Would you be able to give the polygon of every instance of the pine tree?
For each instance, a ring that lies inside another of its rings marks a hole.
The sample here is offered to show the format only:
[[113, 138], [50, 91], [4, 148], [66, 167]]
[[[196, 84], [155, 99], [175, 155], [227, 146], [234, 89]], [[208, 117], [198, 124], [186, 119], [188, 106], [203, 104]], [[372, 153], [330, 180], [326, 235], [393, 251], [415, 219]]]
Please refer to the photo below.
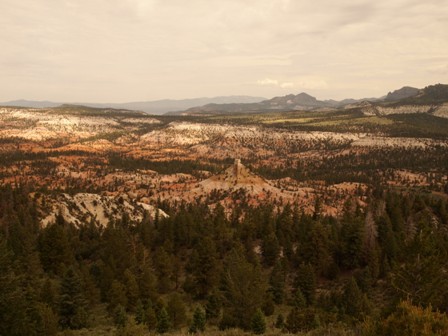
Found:
[[303, 332], [309, 331], [316, 328], [320, 326], [320, 322], [318, 314], [314, 308], [307, 308], [301, 309], [294, 307], [290, 312], [287, 317], [286, 325], [286, 329], [291, 333], [297, 333], [300, 331], [305, 331]]
[[203, 332], [205, 331], [206, 319], [205, 313], [203, 309], [201, 307], [197, 307], [194, 312], [193, 319], [193, 320], [189, 328], [189, 332], [192, 333]]
[[265, 333], [266, 329], [266, 323], [265, 318], [261, 310], [259, 309], [258, 308], [252, 318], [251, 325], [251, 329], [253, 333], [258, 335], [263, 334]]
[[51, 307], [45, 304], [38, 303], [35, 308], [37, 315], [37, 325], [34, 326], [36, 333], [40, 335], [53, 336], [57, 335], [58, 331], [58, 318], [56, 314]]
[[386, 213], [385, 216], [379, 218], [378, 223], [378, 240], [381, 246], [381, 250], [383, 251], [382, 259], [384, 264], [385, 262], [389, 263], [394, 260], [398, 255], [398, 249], [399, 251], [397, 240], [394, 232], [393, 231], [391, 222]]
[[295, 285], [296, 289], [300, 289], [300, 290], [305, 298], [307, 305], [310, 305], [314, 303], [315, 296], [316, 282], [314, 270], [312, 266], [308, 264], [301, 264], [297, 271], [297, 276], [295, 281]]
[[307, 302], [300, 288], [297, 288], [294, 293], [293, 298], [293, 306], [299, 308], [299, 309], [304, 308], [307, 306]]
[[151, 331], [155, 329], [157, 325], [157, 316], [156, 312], [152, 304], [150, 306], [149, 304], [145, 311], [145, 319], [148, 329]]
[[189, 267], [193, 276], [194, 288], [194, 293], [197, 298], [205, 298], [213, 288], [217, 285], [219, 278], [219, 264], [217, 260], [217, 255], [215, 243], [211, 238], [205, 237], [199, 241], [193, 252]]
[[186, 308], [181, 296], [177, 293], [175, 293], [170, 296], [167, 306], [167, 311], [169, 315], [172, 326], [176, 329], [180, 327], [185, 323], [186, 319]]
[[158, 275], [158, 284], [159, 292], [164, 294], [169, 292], [172, 286], [171, 276], [172, 274], [172, 268], [171, 266], [173, 261], [172, 256], [168, 254], [164, 248], [160, 248], [154, 256], [154, 266], [157, 271]]
[[220, 314], [222, 303], [221, 305], [221, 301], [216, 293], [213, 293], [208, 297], [205, 309], [206, 315], [206, 319], [209, 321], [218, 318]]
[[274, 313], [275, 309], [275, 302], [274, 302], [272, 293], [268, 291], [268, 292], [265, 293], [264, 300], [262, 307], [262, 311], [266, 316], [270, 316]]
[[378, 335], [402, 336], [415, 335], [427, 336], [440, 335], [448, 335], [448, 318], [446, 314], [432, 311], [431, 306], [425, 309], [414, 305], [409, 301], [401, 301], [394, 312], [381, 322], [377, 332]]
[[9, 335], [13, 336], [26, 335], [28, 327], [26, 312], [27, 306], [23, 290], [20, 286], [20, 279], [13, 267], [13, 261], [12, 254], [7, 245], [2, 233], [0, 233], [0, 321], [0, 335]]
[[280, 313], [277, 317], [276, 321], [275, 326], [277, 329], [283, 329], [285, 325], [285, 323], [284, 316], [281, 314]]
[[301, 327], [300, 311], [298, 307], [293, 307], [293, 309], [288, 313], [285, 326], [288, 332], [295, 334], [299, 332]]
[[40, 301], [55, 309], [57, 308], [57, 304], [58, 296], [56, 285], [54, 283], [50, 278], [46, 278], [45, 282], [44, 283], [41, 288], [40, 295]]
[[286, 274], [285, 267], [280, 259], [275, 265], [272, 271], [269, 281], [270, 287], [270, 291], [272, 292], [274, 301], [277, 305], [283, 303], [285, 295]]
[[127, 305], [127, 309], [132, 312], [135, 311], [138, 299], [139, 299], [139, 290], [137, 282], [134, 274], [128, 269], [127, 269], [124, 274], [124, 285], [126, 289]]
[[301, 244], [301, 248], [299, 249], [299, 253], [302, 261], [309, 264], [313, 266], [316, 271], [321, 274], [325, 274], [332, 260], [330, 255], [329, 248], [328, 235], [324, 227], [320, 222], [316, 222], [307, 233], [307, 239]]
[[157, 322], [156, 331], [161, 334], [168, 332], [171, 327], [171, 323], [169, 317], [169, 316], [165, 308], [163, 307], [160, 311], [157, 318]]
[[87, 303], [83, 293], [82, 286], [80, 278], [71, 266], [65, 273], [61, 283], [59, 306], [60, 325], [64, 328], [75, 329], [79, 329], [87, 326], [88, 316], [86, 311]]
[[257, 308], [261, 306], [263, 301], [263, 294], [265, 290], [265, 285], [262, 279], [260, 269], [258, 265], [253, 265], [246, 260], [241, 248], [237, 248], [232, 250], [227, 260], [223, 277], [224, 310], [223, 319], [221, 322], [221, 328], [234, 327], [238, 327], [249, 330], [250, 328], [251, 319]]
[[262, 254], [264, 262], [267, 266], [273, 266], [277, 260], [278, 257], [280, 252], [280, 246], [276, 236], [274, 232], [271, 232], [268, 236], [263, 239], [261, 249], [262, 247]]
[[366, 296], [362, 293], [357, 284], [356, 280], [352, 277], [346, 285], [343, 292], [342, 301], [342, 306], [345, 313], [346, 314], [356, 319], [360, 319], [368, 310], [368, 302]]
[[46, 272], [51, 272], [57, 275], [61, 275], [62, 276], [66, 268], [74, 262], [74, 257], [73, 252], [70, 246], [69, 240], [63, 224], [56, 223], [48, 226], [42, 231], [39, 240], [40, 259], [43, 267]]
[[146, 323], [146, 319], [145, 308], [141, 300], [139, 299], [137, 302], [136, 306], [135, 315], [135, 320], [137, 324], [144, 324]]
[[364, 226], [360, 219], [350, 217], [346, 218], [342, 224], [341, 233], [341, 242], [342, 266], [348, 269], [353, 269], [359, 266], [362, 259], [363, 246]]
[[111, 285], [108, 297], [109, 297], [109, 303], [108, 307], [109, 311], [114, 311], [115, 307], [119, 305], [123, 307], [127, 307], [128, 299], [127, 301], [126, 289], [124, 285], [120, 282], [118, 280], [114, 280]]
[[114, 323], [117, 327], [122, 328], [126, 326], [127, 320], [127, 316], [125, 308], [122, 305], [118, 304], [114, 309], [113, 313], [113, 317]]
[[140, 297], [143, 301], [150, 300], [155, 301], [157, 296], [157, 279], [150, 267], [150, 265], [143, 265], [140, 277], [138, 279], [138, 283], [139, 287]]

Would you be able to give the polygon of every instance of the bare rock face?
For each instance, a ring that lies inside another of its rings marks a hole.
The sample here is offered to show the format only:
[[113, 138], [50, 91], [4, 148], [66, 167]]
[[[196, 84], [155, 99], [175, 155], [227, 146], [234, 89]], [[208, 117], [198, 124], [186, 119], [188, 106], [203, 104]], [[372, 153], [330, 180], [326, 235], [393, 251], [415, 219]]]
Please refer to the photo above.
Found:
[[0, 123], [3, 127], [0, 128], [0, 138], [15, 138], [34, 141], [41, 141], [65, 138], [84, 139], [91, 138], [108, 133], [119, 132], [129, 133], [126, 131], [136, 129], [138, 125], [147, 125], [161, 123], [157, 119], [144, 115], [140, 115], [134, 112], [139, 118], [124, 112], [108, 115], [105, 111], [101, 110], [96, 114], [84, 115], [75, 109], [68, 111], [64, 111], [56, 109], [35, 109], [4, 107], [0, 107]]
[[395, 106], [378, 106], [372, 105], [366, 106], [362, 106], [361, 109], [364, 115], [369, 116], [375, 115], [382, 116], [396, 114], [414, 114], [418, 113], [425, 114], [432, 114], [436, 116], [441, 117], [448, 118], [448, 103], [438, 105], [430, 105], [424, 104], [425, 105], [416, 104], [411, 104]]
[[446, 118], [448, 118], [448, 103], [444, 103], [437, 108], [433, 114], [436, 116]]
[[233, 165], [228, 168], [222, 173], [211, 177], [199, 183], [204, 190], [222, 189], [227, 190], [231, 189], [235, 190], [243, 188], [252, 191], [259, 192], [262, 190], [268, 190], [273, 188], [266, 180], [254, 174], [246, 167], [242, 164], [240, 159], [236, 159]]
[[55, 222], [56, 216], [60, 214], [64, 218], [65, 222], [78, 226], [82, 223], [88, 223], [93, 220], [97, 225], [103, 226], [107, 226], [110, 221], [114, 221], [121, 220], [125, 214], [131, 221], [139, 221], [143, 220], [144, 216], [149, 215], [152, 219], [156, 216], [165, 217], [169, 216], [164, 212], [149, 204], [135, 201], [125, 194], [113, 197], [87, 193], [79, 193], [72, 196], [67, 194], [58, 194], [54, 198], [46, 199], [46, 203], [50, 205], [48, 212], [41, 222], [43, 227]]

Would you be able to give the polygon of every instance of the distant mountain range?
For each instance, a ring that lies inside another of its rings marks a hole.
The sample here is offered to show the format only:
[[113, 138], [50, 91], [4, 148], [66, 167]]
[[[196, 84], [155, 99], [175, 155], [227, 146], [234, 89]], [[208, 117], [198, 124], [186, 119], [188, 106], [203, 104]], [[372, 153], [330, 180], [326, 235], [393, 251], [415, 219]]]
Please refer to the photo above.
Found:
[[[98, 108], [109, 108], [141, 111], [152, 114], [189, 115], [219, 114], [261, 112], [327, 109], [359, 107], [370, 103], [376, 106], [391, 106], [391, 104], [437, 104], [448, 102], [448, 85], [438, 84], [419, 89], [407, 86], [389, 93], [381, 98], [345, 99], [340, 101], [332, 100], [319, 100], [312, 96], [303, 92], [296, 95], [292, 94], [284, 96], [267, 99], [261, 97], [241, 96], [226, 96], [210, 98], [201, 98], [178, 100], [164, 100], [122, 103], [81, 103], [76, 105]], [[36, 107], [34, 108], [56, 107], [67, 103], [59, 103], [48, 101], [39, 101], [18, 100], [0, 103], [0, 105], [7, 106]]]
[[[260, 102], [266, 99], [262, 97], [242, 96], [221, 96], [210, 98], [204, 97], [200, 98], [177, 100], [166, 99], [166, 100], [149, 101], [120, 103], [69, 103], [71, 105], [79, 105], [98, 108], [108, 108], [132, 110], [142, 111], [152, 114], [162, 114], [173, 111], [183, 111], [190, 108], [210, 104], [224, 104], [235, 103], [239, 104], [254, 103]], [[40, 108], [55, 107], [68, 103], [67, 102], [35, 101], [25, 100], [14, 100], [16, 101], [11, 101], [0, 103], [1, 106], [14, 106]]]
[[377, 101], [384, 98], [367, 98], [358, 100], [352, 99], [345, 99], [341, 101], [329, 100], [321, 101], [306, 93], [303, 92], [296, 95], [291, 94], [284, 96], [274, 98], [255, 103], [243, 104], [233, 103], [235, 104], [209, 104], [202, 106], [194, 107], [182, 112], [171, 112], [170, 114], [184, 115], [205, 114], [214, 114], [250, 112], [288, 111], [293, 110], [310, 110], [326, 108], [337, 108], [345, 106], [349, 104], [354, 104], [363, 101]]
[[420, 91], [419, 89], [407, 86], [406, 86], [402, 88], [388, 93], [386, 97], [383, 99], [386, 101], [397, 101], [414, 96], [416, 96]]
[[355, 107], [367, 104], [381, 105], [398, 104], [424, 104], [448, 102], [448, 85], [437, 84], [420, 89], [407, 86], [389, 93], [381, 98], [345, 99], [340, 101], [330, 100], [321, 101], [306, 93], [302, 93], [295, 95], [292, 94], [280, 97], [275, 97], [271, 99], [255, 103], [243, 104], [209, 104], [198, 107], [194, 107], [182, 112], [169, 113], [172, 114], [182, 115], [221, 114], [249, 112], [265, 112], [280, 111], [303, 110], [330, 109], [349, 107]]

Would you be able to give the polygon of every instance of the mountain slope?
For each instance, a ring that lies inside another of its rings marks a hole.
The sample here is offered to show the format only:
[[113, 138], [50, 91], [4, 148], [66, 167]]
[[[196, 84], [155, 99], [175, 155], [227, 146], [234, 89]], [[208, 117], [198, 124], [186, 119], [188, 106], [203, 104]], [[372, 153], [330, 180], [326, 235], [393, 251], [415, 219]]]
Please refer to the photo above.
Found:
[[201, 182], [200, 181], [200, 186], [206, 191], [210, 191], [216, 189], [222, 189], [226, 190], [231, 189], [236, 190], [241, 188], [260, 191], [263, 190], [267, 190], [271, 188], [267, 181], [260, 177], [252, 173], [243, 165], [239, 159], [236, 159], [234, 164], [228, 168], [221, 174], [216, 175], [209, 178]]
[[407, 98], [412, 97], [417, 95], [422, 90], [412, 87], [406, 86], [402, 88], [388, 93], [384, 100], [387, 101], [398, 101]]
[[322, 101], [304, 92], [295, 95], [291, 94], [285, 96], [275, 97], [271, 99], [256, 103], [246, 104], [210, 104], [191, 108], [185, 111], [174, 113], [180, 115], [228, 114], [236, 113], [249, 112], [249, 113], [256, 112], [286, 111], [301, 110], [305, 111], [307, 110], [340, 108], [350, 104], [359, 103], [366, 100], [374, 102], [379, 100], [376, 98], [369, 98], [357, 100], [355, 99], [345, 99], [340, 101], [332, 100], [328, 100]]
[[[207, 97], [189, 99], [177, 100], [166, 99], [166, 100], [149, 101], [118, 103], [76, 103], [76, 105], [80, 105], [88, 107], [99, 108], [108, 108], [134, 110], [155, 114], [161, 114], [172, 111], [185, 110], [196, 106], [200, 106], [210, 104], [254, 103], [265, 100], [265, 98], [248, 96], [222, 96], [209, 98]], [[65, 104], [61, 102], [41, 101], [18, 100], [0, 103], [0, 106], [14, 106], [40, 108], [45, 108], [56, 107]]]
[[210, 104], [203, 106], [194, 107], [178, 114], [188, 115], [201, 114], [217, 114], [248, 112], [259, 112], [277, 110], [281, 111], [290, 110], [306, 110], [327, 107], [332, 107], [336, 106], [330, 101], [320, 101], [306, 93], [303, 92], [296, 95], [290, 94], [285, 96], [277, 97], [257, 103], [245, 104]]

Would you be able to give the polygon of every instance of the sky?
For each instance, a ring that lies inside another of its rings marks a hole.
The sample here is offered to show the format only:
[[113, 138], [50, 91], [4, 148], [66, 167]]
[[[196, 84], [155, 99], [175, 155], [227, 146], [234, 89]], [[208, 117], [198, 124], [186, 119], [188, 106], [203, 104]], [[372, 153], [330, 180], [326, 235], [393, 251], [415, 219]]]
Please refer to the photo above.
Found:
[[431, 84], [448, 83], [448, 0], [177, 0], [0, 0], [0, 101], [22, 99], [64, 102], [121, 102], [240, 95], [271, 97], [306, 92], [320, 99], [332, 99], [378, 97], [406, 85], [421, 88]]

